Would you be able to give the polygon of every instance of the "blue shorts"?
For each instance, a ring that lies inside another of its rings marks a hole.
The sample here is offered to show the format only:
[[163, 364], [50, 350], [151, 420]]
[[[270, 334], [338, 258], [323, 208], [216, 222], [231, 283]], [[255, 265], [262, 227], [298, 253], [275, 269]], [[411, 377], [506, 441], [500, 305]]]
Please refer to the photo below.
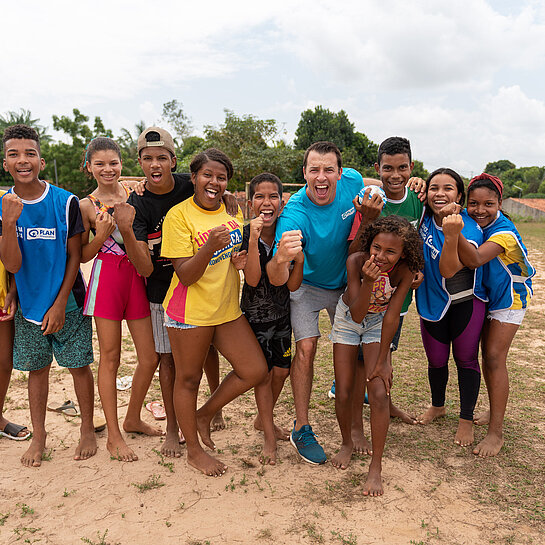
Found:
[[340, 295], [344, 292], [344, 288], [334, 289], [324, 289], [308, 284], [302, 283], [299, 289], [290, 294], [290, 309], [291, 323], [294, 336], [295, 342], [306, 338], [319, 337], [321, 336], [319, 329], [319, 313], [323, 308], [327, 311], [332, 325], [335, 313], [335, 309]]
[[60, 331], [44, 336], [40, 325], [27, 321], [23, 316], [19, 307], [15, 316], [15, 332], [13, 358], [14, 369], [21, 371], [37, 371], [51, 364], [54, 356], [60, 366], [68, 368], [78, 368], [86, 366], [94, 362], [92, 342], [92, 319], [88, 316], [84, 316], [81, 308], [66, 313], [64, 326]]
[[192, 329], [199, 327], [197, 326], [188, 324], [180, 322], [175, 320], [170, 317], [164, 311], [164, 325], [171, 328], [183, 330]]
[[347, 306], [340, 296], [335, 313], [335, 318], [330, 338], [333, 343], [357, 346], [361, 344], [380, 343], [381, 338], [383, 318], [386, 311], [378, 313], [368, 313], [361, 324], [353, 321], [348, 305]]

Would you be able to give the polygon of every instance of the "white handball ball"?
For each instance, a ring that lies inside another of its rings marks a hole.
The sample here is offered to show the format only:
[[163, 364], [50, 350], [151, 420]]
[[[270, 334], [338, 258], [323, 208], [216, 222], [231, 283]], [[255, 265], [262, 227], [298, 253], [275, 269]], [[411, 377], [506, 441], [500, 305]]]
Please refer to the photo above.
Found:
[[372, 195], [379, 194], [383, 201], [383, 203], [386, 199], [386, 195], [384, 191], [381, 187], [373, 185], [370, 185], [365, 187], [361, 189], [358, 195], [358, 200], [360, 204], [362, 204], [364, 196], [365, 191], [369, 189], [370, 189], [368, 196], [370, 200], [374, 196]]

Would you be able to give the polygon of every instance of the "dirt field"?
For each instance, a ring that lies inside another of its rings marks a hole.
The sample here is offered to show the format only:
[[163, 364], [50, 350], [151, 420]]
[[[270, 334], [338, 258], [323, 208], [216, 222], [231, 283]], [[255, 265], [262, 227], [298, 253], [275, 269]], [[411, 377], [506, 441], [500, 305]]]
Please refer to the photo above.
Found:
[[[214, 434], [219, 456], [230, 468], [222, 478], [205, 477], [188, 466], [184, 458], [172, 461], [159, 456], [160, 439], [129, 435], [127, 441], [140, 457], [136, 463], [122, 463], [111, 459], [105, 447], [106, 431], [98, 434], [99, 450], [96, 456], [82, 463], [71, 460], [78, 435], [78, 420], [54, 413], [47, 413], [48, 451], [40, 469], [24, 469], [18, 460], [29, 444], [0, 439], [2, 482], [0, 490], [0, 543], [85, 544], [131, 544], [316, 543], [415, 545], [442, 544], [545, 544], [545, 363], [543, 334], [545, 307], [545, 224], [523, 224], [520, 228], [538, 272], [534, 285], [536, 294], [509, 355], [511, 394], [506, 423], [506, 443], [498, 458], [479, 460], [470, 451], [452, 444], [457, 420], [457, 383], [453, 364], [447, 397], [448, 416], [427, 427], [409, 426], [393, 420], [388, 438], [384, 463], [385, 495], [379, 498], [364, 498], [361, 489], [369, 458], [355, 456], [347, 471], [335, 470], [330, 463], [316, 468], [301, 462], [289, 443], [279, 444], [279, 465], [263, 467], [257, 462], [262, 438], [252, 425], [256, 410], [251, 392], [226, 407], [227, 429]], [[411, 308], [394, 362], [395, 376], [393, 400], [402, 407], [417, 415], [429, 402], [426, 363], [420, 342], [416, 312]], [[333, 378], [331, 346], [327, 338], [329, 326], [324, 318], [311, 405], [311, 422], [329, 456], [341, 445], [332, 402], [325, 396]], [[6, 405], [6, 417], [18, 423], [30, 423], [25, 375], [14, 371]], [[56, 367], [51, 372], [50, 400], [75, 399], [70, 375]], [[277, 421], [288, 428], [294, 419], [293, 402], [288, 382], [276, 410]], [[121, 375], [131, 374], [137, 361], [130, 338], [125, 338]], [[160, 398], [158, 379], [154, 380], [147, 400]], [[130, 392], [119, 392], [120, 412], [123, 416]], [[481, 409], [487, 405], [486, 389], [483, 382], [479, 404]], [[476, 439], [484, 437], [485, 429], [477, 428]], [[144, 418], [151, 423], [153, 417], [145, 410]]]

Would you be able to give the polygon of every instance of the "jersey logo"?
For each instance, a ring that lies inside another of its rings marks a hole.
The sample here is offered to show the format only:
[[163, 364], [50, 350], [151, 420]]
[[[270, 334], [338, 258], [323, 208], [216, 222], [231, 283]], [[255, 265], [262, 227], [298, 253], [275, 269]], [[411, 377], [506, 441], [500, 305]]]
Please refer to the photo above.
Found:
[[291, 355], [291, 347], [290, 347], [284, 352], [283, 356], [284, 358], [292, 356]]
[[26, 233], [27, 237], [26, 236], [27, 240], [35, 240], [39, 239], [48, 240], [56, 240], [56, 228], [28, 228]]
[[344, 220], [354, 214], [355, 214], [355, 209], [356, 208], [352, 207], [351, 208], [344, 212], [341, 216], [342, 220]]

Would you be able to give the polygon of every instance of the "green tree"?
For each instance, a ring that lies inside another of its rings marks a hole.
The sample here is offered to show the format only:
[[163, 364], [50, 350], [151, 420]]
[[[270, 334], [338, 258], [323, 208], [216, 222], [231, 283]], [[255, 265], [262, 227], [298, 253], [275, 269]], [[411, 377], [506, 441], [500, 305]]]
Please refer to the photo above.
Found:
[[424, 168], [423, 163], [423, 162], [418, 160], [414, 160], [414, 166], [412, 171], [411, 174], [412, 177], [419, 177], [425, 180], [429, 177], [429, 172]]
[[504, 173], [511, 170], [516, 168], [516, 165], [508, 160], [504, 159], [493, 162], [488, 163], [485, 168], [484, 172], [501, 178]]
[[295, 137], [294, 144], [295, 148], [305, 150], [313, 143], [319, 141], [330, 141], [336, 144], [341, 151], [353, 144], [355, 137], [354, 124], [350, 122], [345, 111], [341, 110], [337, 113], [333, 112], [328, 109], [321, 106], [316, 106], [314, 110], [309, 109], [302, 112], [298, 126], [295, 132]]
[[185, 113], [183, 109], [183, 104], [175, 99], [163, 104], [162, 116], [162, 120], [168, 124], [172, 130], [177, 151], [182, 149], [186, 138], [189, 137], [192, 131], [192, 126], [191, 119]]

